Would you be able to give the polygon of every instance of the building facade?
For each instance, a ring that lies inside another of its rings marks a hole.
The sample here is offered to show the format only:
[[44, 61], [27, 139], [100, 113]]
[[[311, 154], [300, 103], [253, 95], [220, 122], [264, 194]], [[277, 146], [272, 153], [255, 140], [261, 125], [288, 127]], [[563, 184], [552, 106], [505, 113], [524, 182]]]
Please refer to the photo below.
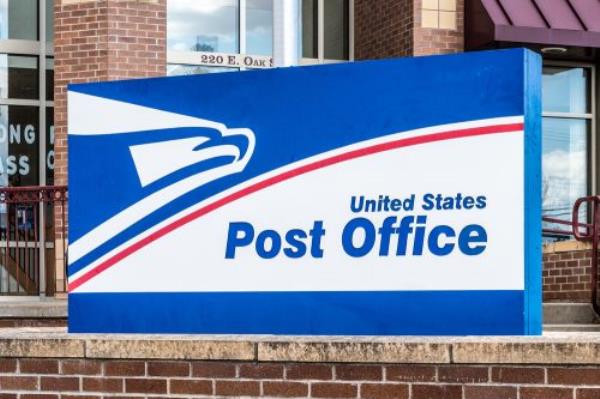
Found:
[[[284, 38], [279, 33], [278, 18], [278, 0], [0, 0], [0, 187], [68, 186], [67, 110], [66, 87], [70, 83], [169, 75], [215, 73], [275, 67], [281, 46], [290, 46], [297, 51], [295, 64], [300, 65], [454, 53], [466, 51], [525, 46], [544, 55], [543, 88], [543, 211], [546, 216], [569, 219], [572, 206], [577, 198], [598, 193], [597, 129], [598, 111], [598, 65], [600, 61], [600, 3], [593, 0], [558, 0], [554, 3], [535, 0], [294, 0], [293, 21], [283, 27], [294, 34]], [[66, 211], [60, 204], [47, 208], [16, 207], [16, 221], [36, 218], [47, 223], [37, 223], [40, 234], [30, 234], [31, 248], [18, 255], [20, 246], [10, 235], [10, 228], [5, 226], [3, 264], [0, 270], [0, 295], [49, 294], [65, 291], [64, 262]], [[544, 286], [545, 300], [589, 302], [591, 289], [590, 262], [586, 246], [559, 234], [549, 235], [545, 255]], [[8, 227], [14, 206], [4, 204], [2, 211]], [[29, 273], [33, 290], [24, 290], [21, 278]], [[35, 260], [32, 267], [20, 265], [26, 255]], [[581, 218], [589, 217], [584, 208]]]

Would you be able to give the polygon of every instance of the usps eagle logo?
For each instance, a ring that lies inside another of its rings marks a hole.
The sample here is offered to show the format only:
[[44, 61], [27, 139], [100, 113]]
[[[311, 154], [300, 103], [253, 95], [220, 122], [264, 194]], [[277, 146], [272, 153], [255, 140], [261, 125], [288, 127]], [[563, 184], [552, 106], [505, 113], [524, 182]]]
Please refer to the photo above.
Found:
[[[71, 224], [69, 252], [70, 273], [76, 274], [110, 253], [114, 248], [174, 215], [180, 209], [172, 205], [187, 194], [244, 170], [253, 156], [255, 145], [255, 135], [250, 128], [230, 128], [223, 123], [77, 92], [69, 92], [69, 115], [89, 115], [89, 118], [69, 118], [69, 145], [76, 147], [69, 152], [76, 154], [87, 154], [86, 162], [95, 162], [99, 154], [103, 154], [105, 173], [110, 174], [113, 184], [122, 184], [121, 190], [115, 190], [120, 194], [108, 196], [99, 209], [88, 210], [86, 220], [78, 220]], [[77, 186], [88, 187], [106, 179], [99, 176], [85, 175], [85, 171], [74, 170], [69, 179], [77, 179]], [[72, 196], [71, 207], [85, 206], [87, 193], [99, 190], [84, 190]], [[162, 211], [171, 208], [168, 212]]]

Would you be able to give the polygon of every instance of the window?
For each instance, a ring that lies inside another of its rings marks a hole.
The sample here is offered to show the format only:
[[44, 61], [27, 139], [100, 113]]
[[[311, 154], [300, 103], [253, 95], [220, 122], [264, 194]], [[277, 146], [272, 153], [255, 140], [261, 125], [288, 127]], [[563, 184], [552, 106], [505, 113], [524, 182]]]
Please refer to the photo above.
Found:
[[45, 77], [46, 83], [46, 100], [53, 101], [54, 97], [54, 57], [46, 57], [46, 73]]
[[0, 39], [5, 39], [38, 40], [38, 0], [0, 0]]
[[273, 52], [273, 0], [246, 0], [246, 53], [255, 55], [272, 56]]
[[52, 184], [54, 168], [53, 86], [53, 0], [0, 0], [0, 186], [43, 185]]
[[457, 30], [457, 4], [456, 0], [423, 0], [422, 2], [421, 23], [421, 27], [426, 28]]
[[[593, 81], [593, 68], [585, 66], [548, 65], [543, 68], [543, 118], [542, 125], [543, 129], [542, 142], [543, 153], [542, 158], [542, 201], [543, 215], [561, 219], [570, 220], [572, 206], [576, 199], [588, 195], [592, 190], [592, 143], [593, 113], [592, 101]], [[586, 215], [580, 215], [584, 220]]]
[[169, 0], [168, 5], [168, 23], [167, 44], [169, 49], [181, 51], [191, 51], [233, 53], [239, 52], [239, 9], [238, 0]]
[[54, 145], [55, 141], [54, 124], [54, 109], [50, 107], [46, 107], [46, 137], [45, 160], [46, 182], [47, 185], [54, 185], [54, 170], [55, 162]]
[[349, 60], [349, 2], [346, 0], [329, 0], [324, 2], [323, 6], [324, 22], [323, 28], [324, 32], [324, 55], [325, 59], [338, 60]]
[[167, 5], [167, 31], [168, 63], [167, 74], [174, 75], [235, 71], [248, 68], [272, 67], [273, 0], [168, 0]]
[[0, 105], [0, 186], [34, 186], [39, 184], [39, 148], [38, 144], [39, 122], [39, 108], [31, 106]]
[[167, 67], [167, 76], [179, 76], [210, 73], [225, 72], [238, 71], [238, 68], [221, 67], [209, 66], [196, 65], [176, 64], [169, 64]]
[[316, 59], [318, 58], [318, 7], [319, 0], [303, 0], [301, 13], [302, 17], [302, 52], [303, 58]]
[[[267, 68], [273, 65], [273, 0], [168, 0], [167, 5], [167, 74], [173, 75], [234, 71], [255, 68]], [[353, 0], [301, 0], [301, 37], [302, 43], [301, 64], [336, 62], [353, 59]]]
[[39, 82], [38, 57], [32, 56], [23, 56], [0, 54], [0, 98], [6, 99], [10, 98], [21, 99], [39, 99]]
[[303, 0], [301, 8], [302, 34], [302, 64], [336, 62], [353, 59], [353, 0]]

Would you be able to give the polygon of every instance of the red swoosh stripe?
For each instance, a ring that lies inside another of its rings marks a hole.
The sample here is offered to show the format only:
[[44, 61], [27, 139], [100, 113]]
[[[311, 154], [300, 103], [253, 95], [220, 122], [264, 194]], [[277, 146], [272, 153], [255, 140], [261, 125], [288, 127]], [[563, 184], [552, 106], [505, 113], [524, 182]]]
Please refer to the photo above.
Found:
[[382, 152], [399, 148], [422, 144], [453, 139], [492, 134], [522, 131], [524, 127], [523, 123], [516, 123], [463, 129], [445, 132], [436, 133], [415, 137], [400, 139], [355, 150], [311, 163], [282, 173], [242, 189], [203, 207], [165, 226], [107, 259], [68, 285], [68, 290], [72, 291], [125, 258], [160, 238], [198, 218], [222, 207], [227, 204], [273, 185], [312, 171], [353, 159]]

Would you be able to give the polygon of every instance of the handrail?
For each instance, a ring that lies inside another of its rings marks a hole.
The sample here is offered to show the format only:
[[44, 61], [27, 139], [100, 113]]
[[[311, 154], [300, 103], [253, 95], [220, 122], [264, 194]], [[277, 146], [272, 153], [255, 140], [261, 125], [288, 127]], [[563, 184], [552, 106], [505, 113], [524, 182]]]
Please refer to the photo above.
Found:
[[67, 186], [21, 186], [19, 187], [0, 187], [0, 203], [35, 203], [46, 202], [67, 201], [67, 195], [68, 191]]
[[[550, 235], [573, 236], [577, 241], [588, 242], [592, 243], [591, 270], [591, 299], [593, 308], [596, 314], [600, 316], [600, 306], [598, 302], [598, 249], [600, 242], [600, 196], [588, 196], [577, 199], [573, 205], [571, 222], [564, 220], [551, 217], [543, 217], [542, 220], [548, 223], [571, 226], [571, 230], [565, 230], [557, 228], [544, 228], [542, 233]], [[588, 210], [592, 214], [587, 218], [593, 223], [584, 223], [579, 221], [580, 217], [580, 211], [583, 204], [588, 204]]]
[[33, 186], [31, 187], [0, 187], [0, 265], [7, 271], [0, 279], [0, 295], [51, 295], [66, 291], [66, 282], [57, 276], [66, 275], [66, 272], [56, 273], [57, 267], [66, 268], [67, 241], [66, 236], [66, 209], [68, 198], [68, 190], [66, 186]]
[[[600, 306], [597, 302], [598, 290], [598, 249], [600, 229], [600, 196], [590, 196], [588, 197], [579, 198], [574, 204], [573, 209], [572, 219], [574, 223], [573, 232], [574, 237], [580, 241], [592, 242], [591, 272], [592, 306], [597, 315], [600, 315]], [[588, 211], [591, 207], [593, 209], [591, 217], [592, 222], [591, 227], [586, 228], [586, 234], [581, 234], [575, 226], [579, 224], [580, 206], [585, 203], [593, 206], [592, 207], [588, 206]]]

